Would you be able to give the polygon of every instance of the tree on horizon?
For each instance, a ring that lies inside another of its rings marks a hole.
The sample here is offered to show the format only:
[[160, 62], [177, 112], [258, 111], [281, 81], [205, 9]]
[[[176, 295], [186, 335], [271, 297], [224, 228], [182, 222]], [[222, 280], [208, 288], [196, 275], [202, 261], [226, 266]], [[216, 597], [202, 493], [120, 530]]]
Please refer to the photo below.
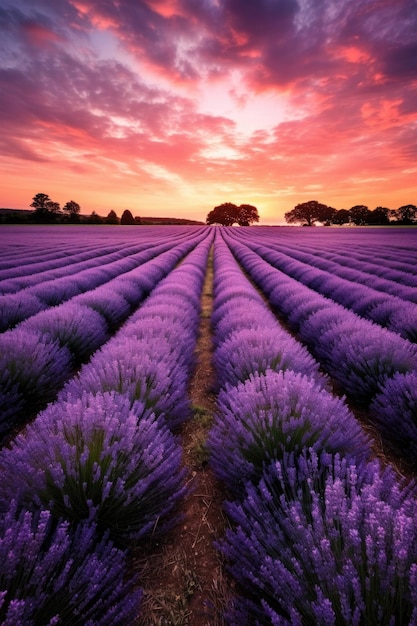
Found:
[[120, 224], [123, 225], [134, 225], [136, 224], [135, 219], [132, 214], [130, 210], [126, 209], [123, 213], [120, 220]]
[[76, 202], [72, 200], [70, 200], [64, 205], [62, 209], [68, 216], [70, 222], [79, 222], [80, 220], [79, 216], [81, 209], [80, 205]]
[[206, 224], [219, 224], [225, 226], [231, 226], [236, 223], [240, 226], [248, 226], [254, 222], [259, 222], [259, 215], [256, 207], [248, 204], [242, 204], [238, 206], [231, 202], [227, 202], [217, 206], [213, 210], [208, 213], [206, 220]]
[[324, 204], [314, 200], [312, 200], [296, 205], [294, 209], [286, 213], [284, 217], [287, 223], [296, 223], [300, 222], [306, 226], [312, 226], [317, 222], [327, 225], [331, 223], [333, 218], [337, 214], [337, 210]]
[[50, 199], [48, 194], [38, 193], [33, 197], [32, 202], [30, 206], [34, 208], [34, 221], [44, 223], [56, 221], [60, 213], [60, 207], [59, 203], [55, 202]]
[[108, 214], [106, 218], [104, 219], [104, 223], [112, 225], [115, 225], [120, 223], [120, 221], [115, 211], [113, 210], [111, 210]]

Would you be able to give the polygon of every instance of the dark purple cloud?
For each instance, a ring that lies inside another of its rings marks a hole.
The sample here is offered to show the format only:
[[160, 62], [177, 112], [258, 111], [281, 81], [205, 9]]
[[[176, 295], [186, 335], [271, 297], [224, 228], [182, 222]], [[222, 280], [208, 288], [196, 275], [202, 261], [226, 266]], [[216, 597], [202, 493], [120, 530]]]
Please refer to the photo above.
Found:
[[[371, 178], [372, 168], [385, 172], [411, 170], [415, 159], [417, 92], [417, 0], [136, 0], [3, 0], [0, 9], [0, 144], [2, 156], [37, 163], [61, 161], [81, 173], [86, 165], [80, 162], [86, 154], [93, 168], [105, 167], [107, 160], [135, 176], [146, 163], [150, 171], [181, 177], [191, 185], [206, 179], [233, 182], [259, 180], [259, 185], [274, 186], [274, 178], [291, 187], [309, 169], [319, 181], [336, 171], [341, 179], [356, 170]], [[277, 99], [277, 112], [271, 108], [257, 119], [254, 105], [253, 136], [246, 130], [241, 110], [267, 95]], [[281, 99], [285, 100], [285, 114], [280, 107]], [[299, 163], [304, 171], [295, 171]]]

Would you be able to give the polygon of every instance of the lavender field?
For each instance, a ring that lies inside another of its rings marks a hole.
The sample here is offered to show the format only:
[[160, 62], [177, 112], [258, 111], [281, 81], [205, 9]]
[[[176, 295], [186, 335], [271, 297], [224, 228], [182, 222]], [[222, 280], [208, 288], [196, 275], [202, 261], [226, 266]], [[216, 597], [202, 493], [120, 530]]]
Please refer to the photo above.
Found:
[[[397, 228], [195, 227], [11, 226], [0, 229], [0, 623], [8, 625], [127, 625], [140, 623], [144, 594], [138, 573], [133, 577], [129, 563], [132, 551], [172, 533], [180, 521], [179, 507], [191, 488], [178, 430], [193, 417], [189, 385], [198, 362], [196, 347], [201, 327], [203, 286], [212, 267], [211, 347], [216, 407], [206, 444], [210, 470], [221, 486], [229, 528], [214, 544], [235, 584], [235, 595], [223, 613], [224, 624], [417, 625], [417, 493], [414, 479], [417, 469], [417, 229]], [[191, 624], [218, 624], [209, 617]]]

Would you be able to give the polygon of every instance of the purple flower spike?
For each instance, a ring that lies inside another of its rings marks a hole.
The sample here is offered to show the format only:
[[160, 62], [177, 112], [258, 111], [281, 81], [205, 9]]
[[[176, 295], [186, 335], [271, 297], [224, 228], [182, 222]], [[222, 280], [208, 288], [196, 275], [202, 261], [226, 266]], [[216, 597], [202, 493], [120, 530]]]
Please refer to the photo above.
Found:
[[[0, 505], [7, 508], [9, 500], [16, 498], [20, 507], [30, 510], [49, 509], [56, 518], [69, 519], [73, 524], [82, 521], [94, 521], [102, 535], [108, 530], [112, 539], [119, 544], [132, 544], [151, 533], [164, 530], [177, 520], [174, 510], [184, 491], [184, 470], [181, 466], [181, 450], [170, 430], [142, 405], [143, 416], [139, 417], [131, 409], [129, 397], [111, 393], [93, 395], [86, 394], [77, 400], [52, 404], [26, 429], [26, 434], [17, 436], [9, 449], [0, 450], [0, 470], [2, 477], [0, 488]], [[135, 408], [138, 413], [141, 406], [136, 402]]]
[[0, 339], [0, 368], [2, 385], [0, 391], [0, 434], [10, 431], [22, 416], [24, 411], [29, 410], [33, 412], [46, 405], [54, 396], [60, 387], [69, 376], [72, 369], [72, 356], [66, 347], [60, 347], [57, 341], [47, 341], [37, 332], [16, 329], [2, 335]]
[[386, 382], [380, 393], [376, 395], [370, 407], [372, 418], [385, 439], [410, 463], [415, 466], [417, 465], [417, 371], [406, 374], [397, 374]]
[[49, 511], [44, 511], [35, 516], [28, 512], [17, 514], [15, 505], [11, 502], [11, 507], [0, 525], [0, 557], [2, 565], [0, 573], [0, 620], [3, 626], [57, 626], [64, 623], [73, 626], [93, 626], [97, 624], [105, 626], [132, 624], [139, 614], [142, 591], [134, 588], [133, 580], [124, 581], [127, 567], [125, 553], [115, 548], [105, 539], [98, 543], [94, 526], [80, 525], [75, 530], [69, 529], [67, 522], [55, 522]]
[[233, 494], [239, 495], [246, 481], [258, 482], [265, 467], [276, 460], [282, 460], [284, 456], [293, 453], [295, 458], [310, 448], [318, 454], [325, 452], [340, 453], [362, 461], [371, 457], [370, 442], [360, 425], [342, 400], [332, 395], [309, 378], [290, 371], [276, 373], [270, 370], [264, 375], [255, 375], [233, 388], [227, 387], [218, 396], [218, 413], [210, 433], [208, 442], [211, 453], [211, 464], [217, 476], [224, 481]]
[[399, 487], [392, 472], [382, 473], [377, 463], [367, 463], [359, 467], [342, 462], [324, 477], [310, 461], [309, 481], [303, 481], [298, 490], [288, 494], [279, 463], [270, 466], [258, 486], [249, 485], [243, 502], [228, 505], [228, 512], [236, 527], [228, 532], [220, 547], [230, 564], [232, 574], [261, 613], [259, 624], [347, 624], [415, 624], [417, 619], [416, 592], [417, 526], [416, 522], [417, 508], [415, 497]]
[[107, 325], [103, 316], [89, 307], [69, 302], [60, 306], [44, 311], [22, 323], [19, 328], [38, 332], [48, 340], [56, 340], [62, 346], [66, 346], [74, 356], [77, 362], [84, 361], [107, 340]]

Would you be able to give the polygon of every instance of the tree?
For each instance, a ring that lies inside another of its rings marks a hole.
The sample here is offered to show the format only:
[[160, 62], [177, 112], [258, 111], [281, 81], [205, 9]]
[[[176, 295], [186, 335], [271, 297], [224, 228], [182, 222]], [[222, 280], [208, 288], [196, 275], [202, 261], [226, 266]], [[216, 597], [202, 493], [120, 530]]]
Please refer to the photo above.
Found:
[[122, 215], [120, 222], [121, 225], [135, 225], [136, 223], [134, 218], [130, 210], [125, 210]]
[[249, 226], [251, 222], [259, 222], [259, 216], [256, 207], [246, 204], [239, 205], [239, 207], [232, 203], [228, 202], [217, 206], [207, 215], [206, 222], [208, 224], [218, 224], [226, 226], [232, 226], [235, 222], [241, 226]]
[[313, 200], [296, 205], [294, 209], [286, 213], [285, 214], [285, 220], [289, 223], [301, 223], [307, 226], [311, 226], [317, 222], [329, 225], [337, 211], [333, 208]]
[[91, 215], [86, 218], [85, 219], [85, 223], [90, 224], [103, 224], [104, 219], [100, 216], [94, 211], [92, 211]]
[[74, 201], [70, 200], [64, 205], [62, 210], [67, 214], [70, 222], [79, 222], [79, 216], [81, 209], [80, 205]]
[[346, 209], [339, 209], [341, 210], [337, 210], [332, 219], [332, 223], [337, 225], [341, 225], [346, 224], [350, 222], [350, 218], [349, 211]]
[[389, 224], [389, 217], [390, 209], [378, 206], [372, 211], [370, 211], [367, 217], [367, 223], [373, 225], [385, 225]]
[[406, 225], [413, 224], [417, 216], [417, 206], [410, 204], [399, 207], [396, 212], [398, 216], [398, 221]]
[[369, 216], [370, 212], [367, 206], [363, 205], [354, 205], [349, 211], [351, 221], [356, 225], [363, 225], [367, 224], [369, 220]]
[[60, 212], [60, 207], [59, 203], [52, 201], [47, 194], [39, 193], [34, 196], [30, 205], [32, 207], [35, 209], [34, 214], [35, 221], [44, 223], [49, 222], [55, 221]]
[[104, 221], [107, 224], [114, 225], [119, 224], [119, 219], [117, 216], [117, 215], [114, 210], [111, 210], [107, 216]]
[[238, 216], [237, 223], [241, 226], [248, 226], [254, 222], [259, 222], [259, 215], [256, 207], [248, 204], [241, 204], [238, 208]]

